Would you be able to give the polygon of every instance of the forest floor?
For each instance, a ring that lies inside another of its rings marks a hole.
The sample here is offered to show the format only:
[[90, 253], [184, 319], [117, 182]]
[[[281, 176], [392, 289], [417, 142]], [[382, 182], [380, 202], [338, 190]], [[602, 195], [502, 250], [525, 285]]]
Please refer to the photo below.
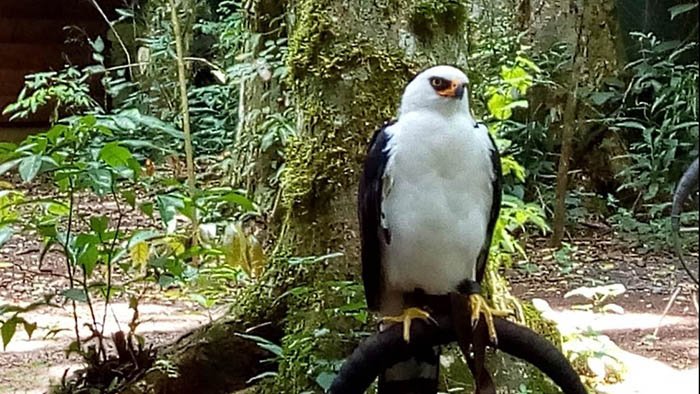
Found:
[[[642, 362], [630, 369], [629, 380], [638, 379], [635, 389], [626, 388], [618, 393], [660, 392], [645, 389], [645, 368], [665, 368], [670, 372], [683, 372], [688, 384], [698, 386], [698, 324], [695, 288], [682, 270], [674, 270], [676, 258], [671, 253], [646, 251], [622, 240], [609, 229], [598, 227], [577, 232], [569, 241], [569, 253], [563, 255], [547, 248], [545, 238], [531, 238], [527, 244], [530, 262], [517, 262], [507, 272], [514, 294], [524, 299], [538, 298], [546, 301], [551, 308], [549, 316], [561, 325], [573, 325], [578, 330], [594, 331], [606, 336], [628, 355], [631, 363]], [[27, 315], [28, 320], [37, 322], [39, 327], [31, 339], [20, 329], [6, 350], [0, 353], [0, 393], [44, 393], [50, 382], [59, 382], [67, 369], [74, 369], [80, 364], [75, 355], [66, 358], [65, 350], [71, 341], [74, 327], [70, 304], [60, 308], [43, 308]], [[29, 304], [44, 295], [66, 287], [65, 266], [58, 254], [49, 253], [39, 269], [38, 258], [41, 245], [37, 240], [15, 236], [0, 252], [0, 304]], [[145, 297], [139, 304], [140, 323], [137, 332], [145, 337], [146, 343], [156, 345], [166, 343], [214, 317], [197, 305], [177, 298], [169, 298], [162, 295]], [[617, 283], [624, 285], [627, 292], [608, 301], [621, 306], [625, 313], [604, 313], [581, 310], [588, 303], [585, 299], [563, 296], [568, 292], [582, 286], [597, 286]], [[110, 333], [127, 327], [133, 314], [126, 299], [117, 299], [107, 312], [106, 332]], [[665, 317], [663, 312], [671, 296], [679, 288], [678, 295]], [[698, 256], [695, 252], [687, 258], [697, 271]], [[78, 306], [79, 314], [88, 320], [89, 310], [83, 306]], [[100, 321], [104, 308], [99, 304], [95, 311]], [[50, 330], [59, 330], [52, 336], [44, 338]], [[658, 326], [657, 338], [650, 336]], [[85, 336], [89, 335], [84, 326], [80, 330]], [[689, 388], [689, 392], [697, 392], [697, 388]]]

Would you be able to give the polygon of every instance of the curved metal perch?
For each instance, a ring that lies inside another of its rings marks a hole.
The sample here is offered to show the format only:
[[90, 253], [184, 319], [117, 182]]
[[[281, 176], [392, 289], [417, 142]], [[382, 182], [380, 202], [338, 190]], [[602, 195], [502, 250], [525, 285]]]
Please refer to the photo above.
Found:
[[674, 193], [671, 216], [672, 220], [672, 234], [674, 246], [678, 257], [683, 267], [695, 284], [700, 284], [698, 278], [687, 265], [683, 257], [683, 252], [680, 241], [680, 215], [683, 204], [693, 190], [698, 187], [699, 171], [699, 160], [697, 157], [695, 160], [684, 173], [679, 182]]
[[[442, 345], [455, 341], [456, 337], [450, 316], [445, 315], [435, 315], [438, 325], [415, 321], [412, 326], [411, 343], [403, 341], [401, 325], [396, 325], [373, 335], [361, 343], [344, 363], [328, 391], [332, 394], [362, 394], [382, 371], [398, 362], [408, 359], [416, 350], [437, 345]], [[587, 392], [579, 377], [563, 354], [551, 343], [531, 330], [501, 318], [494, 318], [499, 343], [491, 346], [530, 363], [544, 373], [560, 387], [565, 394], [586, 394]], [[485, 329], [484, 324], [482, 319], [476, 329]]]

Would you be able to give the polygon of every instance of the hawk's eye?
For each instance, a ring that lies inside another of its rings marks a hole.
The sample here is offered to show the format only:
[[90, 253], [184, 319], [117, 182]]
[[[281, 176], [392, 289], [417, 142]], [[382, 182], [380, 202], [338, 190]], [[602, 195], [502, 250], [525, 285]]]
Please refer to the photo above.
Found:
[[445, 79], [437, 77], [435, 77], [430, 79], [431, 86], [436, 89], [439, 90], [446, 88], [448, 85], [447, 81]]

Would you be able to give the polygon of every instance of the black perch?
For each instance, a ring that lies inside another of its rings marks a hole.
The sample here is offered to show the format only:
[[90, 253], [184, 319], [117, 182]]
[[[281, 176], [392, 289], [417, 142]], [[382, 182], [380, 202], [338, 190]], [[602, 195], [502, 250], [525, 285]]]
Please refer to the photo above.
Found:
[[681, 246], [679, 234], [680, 230], [680, 215], [684, 203], [691, 193], [698, 187], [699, 173], [699, 160], [697, 157], [684, 173], [679, 182], [674, 193], [671, 216], [672, 222], [672, 235], [676, 253], [683, 267], [695, 284], [700, 284], [698, 277], [687, 265], [683, 257], [683, 251]]
[[[373, 335], [361, 343], [344, 363], [329, 390], [330, 394], [362, 394], [380, 373], [398, 362], [406, 360], [419, 351], [437, 345], [443, 345], [457, 340], [450, 316], [444, 314], [435, 316], [438, 325], [417, 321], [413, 323], [410, 343], [406, 343], [403, 338], [401, 325], [396, 325]], [[544, 373], [567, 394], [586, 394], [587, 392], [578, 375], [564, 355], [550, 342], [528, 328], [501, 318], [495, 318], [494, 321], [498, 336], [497, 344], [491, 343], [490, 346], [530, 363]], [[485, 329], [482, 318], [477, 329]]]

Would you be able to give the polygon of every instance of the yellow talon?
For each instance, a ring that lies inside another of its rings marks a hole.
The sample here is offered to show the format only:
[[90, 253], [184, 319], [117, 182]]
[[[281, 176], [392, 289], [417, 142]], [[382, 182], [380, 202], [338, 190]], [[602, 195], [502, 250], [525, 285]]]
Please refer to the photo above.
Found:
[[469, 298], [471, 309], [471, 319], [472, 327], [476, 327], [480, 317], [480, 313], [484, 315], [490, 339], [492, 343], [497, 344], [497, 337], [493, 317], [505, 317], [509, 315], [509, 312], [492, 309], [484, 298], [479, 294], [470, 294]]
[[437, 321], [429, 315], [429, 313], [421, 309], [413, 307], [411, 307], [403, 310], [402, 314], [397, 316], [388, 316], [382, 317], [382, 322], [395, 323], [403, 323], [403, 336], [404, 340], [408, 343], [410, 342], [410, 331], [411, 323], [413, 319], [419, 319], [425, 321], [430, 321], [437, 325]]

